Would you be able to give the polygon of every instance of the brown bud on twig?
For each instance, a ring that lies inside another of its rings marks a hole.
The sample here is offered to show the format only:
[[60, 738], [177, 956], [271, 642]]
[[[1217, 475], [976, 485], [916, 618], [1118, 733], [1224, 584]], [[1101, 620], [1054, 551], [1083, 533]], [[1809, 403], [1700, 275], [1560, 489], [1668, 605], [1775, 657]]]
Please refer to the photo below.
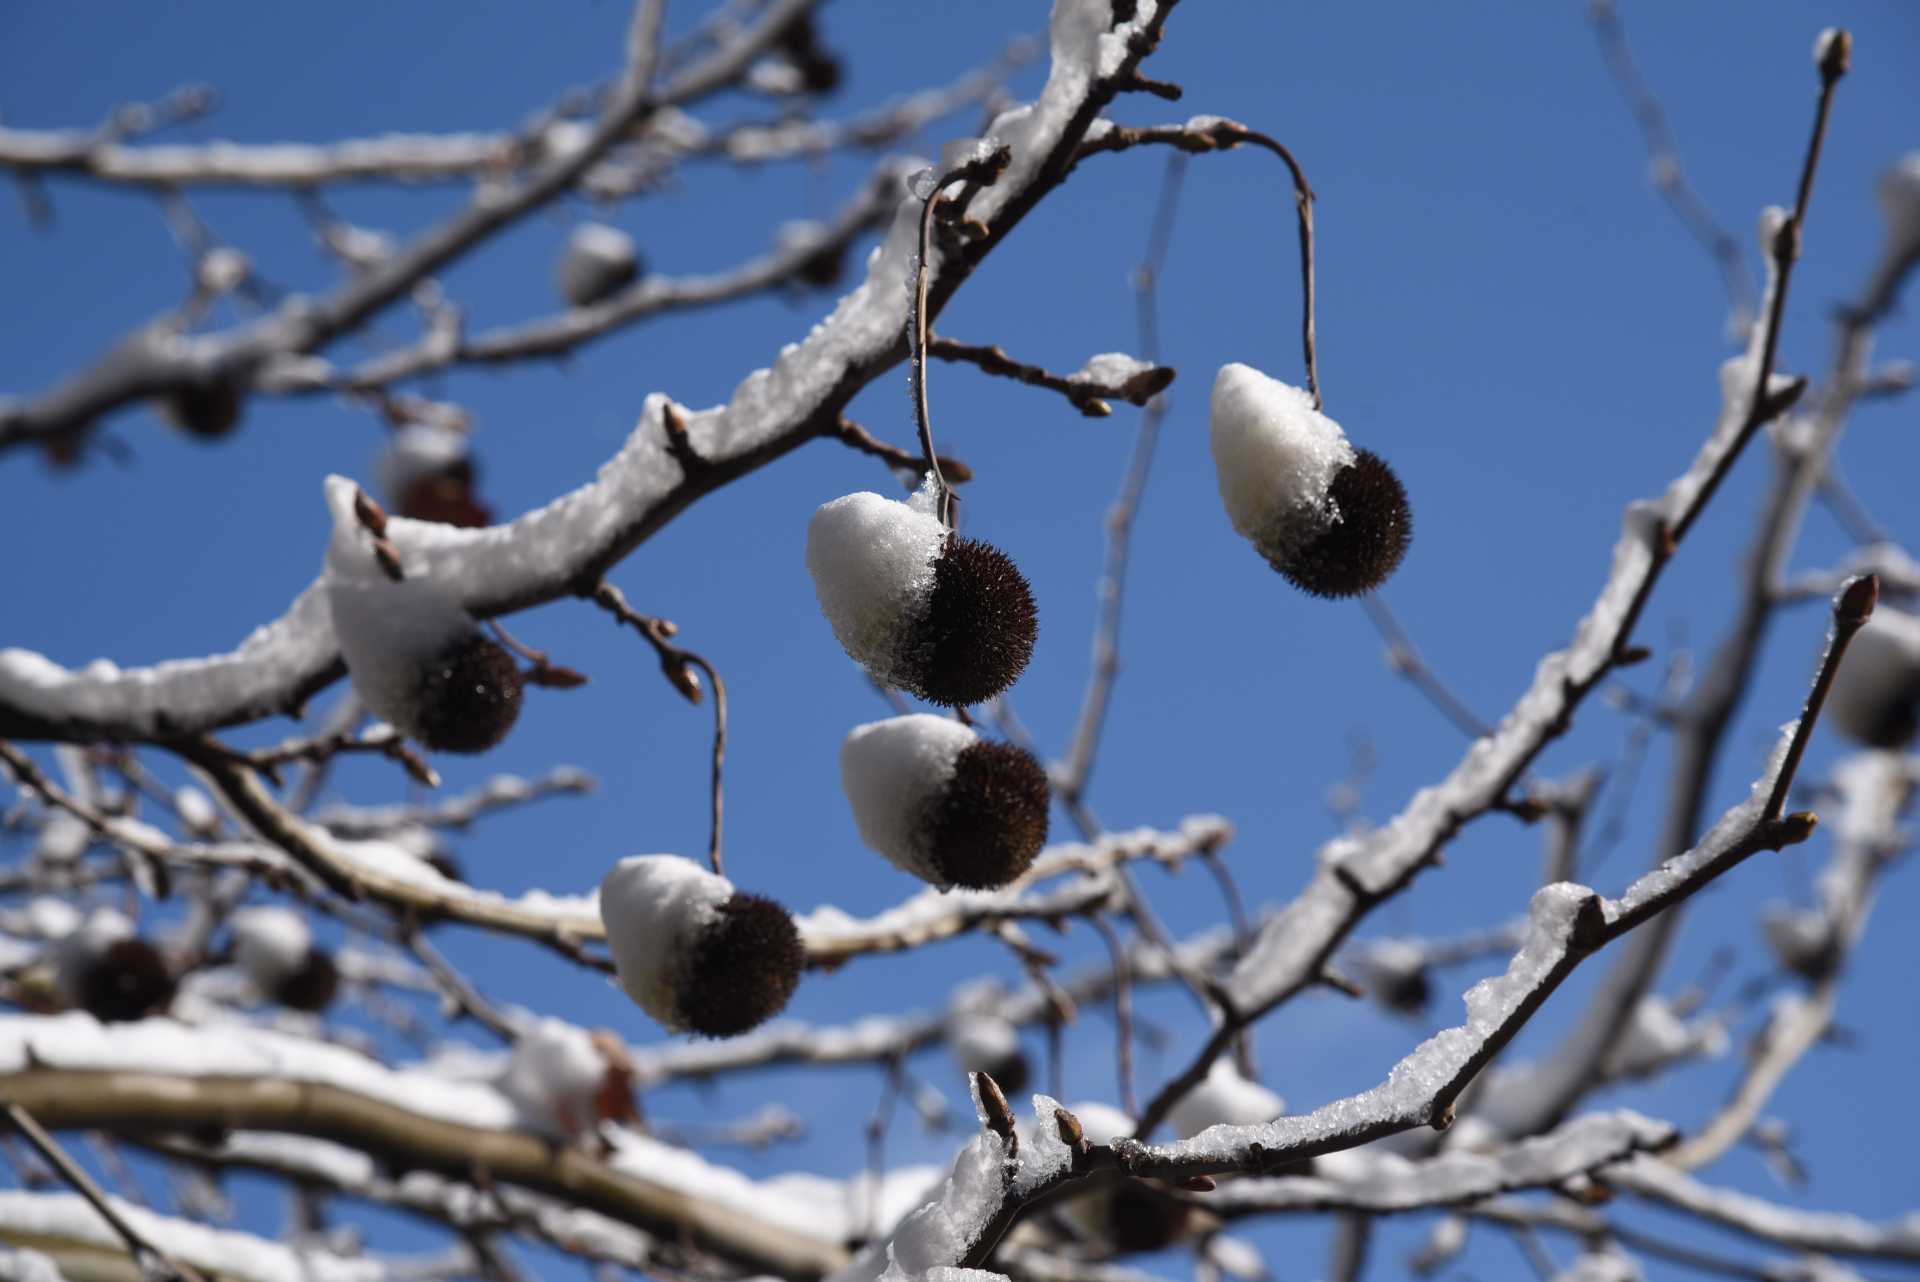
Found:
[[1196, 1175], [1188, 1177], [1181, 1186], [1188, 1191], [1204, 1193], [1214, 1191], [1217, 1187], [1217, 1183], [1212, 1177], [1205, 1175]]
[[1060, 1137], [1064, 1143], [1077, 1150], [1085, 1143], [1083, 1128], [1076, 1116], [1065, 1108], [1056, 1107], [1054, 1111], [1054, 1119]]
[[697, 672], [692, 665], [676, 654], [662, 656], [661, 670], [671, 684], [692, 704], [698, 705], [703, 702], [704, 694], [703, 685]]
[[1850, 68], [1852, 39], [1849, 31], [1843, 28], [1827, 28], [1820, 33], [1815, 46], [1815, 60], [1823, 83], [1830, 85], [1845, 75]]
[[588, 683], [589, 679], [584, 673], [563, 665], [546, 663], [535, 665], [525, 672], [525, 684], [548, 688], [563, 689], [577, 688]]
[[397, 550], [386, 538], [377, 538], [373, 545], [375, 558], [380, 567], [389, 579], [395, 582], [403, 581], [404, 575]]
[[354, 515], [361, 525], [376, 537], [382, 537], [386, 534], [387, 516], [380, 504], [361, 489], [356, 489], [354, 499]]
[[1014, 1117], [1002, 1091], [991, 1075], [984, 1072], [976, 1072], [971, 1075], [987, 1127], [1004, 1140], [1016, 1143]]
[[1867, 574], [1850, 578], [1836, 599], [1834, 606], [1834, 616], [1837, 626], [1856, 630], [1870, 619], [1878, 602], [1879, 584], [1877, 575]]

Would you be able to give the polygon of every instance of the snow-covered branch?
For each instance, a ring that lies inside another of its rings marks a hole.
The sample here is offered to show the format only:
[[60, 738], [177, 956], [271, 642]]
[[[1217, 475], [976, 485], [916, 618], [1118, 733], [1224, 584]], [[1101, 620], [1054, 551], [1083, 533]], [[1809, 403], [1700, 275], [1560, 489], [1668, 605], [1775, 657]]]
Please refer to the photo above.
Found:
[[286, 1132], [329, 1140], [406, 1168], [434, 1171], [459, 1181], [482, 1169], [495, 1181], [517, 1185], [670, 1237], [683, 1236], [716, 1255], [791, 1277], [814, 1277], [837, 1266], [844, 1254], [837, 1240], [821, 1232], [819, 1211], [801, 1199], [630, 1132], [617, 1132], [613, 1153], [603, 1159], [529, 1129], [517, 1102], [491, 1081], [459, 1079], [426, 1067], [393, 1070], [351, 1050], [267, 1031], [225, 1026], [196, 1029], [159, 1019], [117, 1026], [111, 1035], [84, 1013], [52, 1017], [0, 1016], [0, 1094], [24, 1106], [48, 1127], [190, 1131], [209, 1126]]
[[[406, 564], [454, 595], [476, 618], [505, 613], [592, 589], [604, 574], [689, 503], [834, 427], [853, 393], [904, 358], [905, 299], [898, 285], [917, 238], [918, 199], [903, 192], [894, 221], [863, 282], [804, 340], [743, 381], [726, 406], [684, 414], [687, 445], [702, 465], [688, 471], [667, 446], [664, 395], [649, 396], [634, 433], [593, 482], [505, 525], [474, 530], [393, 519], [387, 534]], [[103, 663], [72, 671], [30, 651], [0, 650], [0, 737], [145, 740], [176, 737], [296, 709], [343, 671], [318, 585], [304, 591], [282, 617], [256, 630], [235, 652], [127, 670]], [[1129, 18], [1115, 24], [1106, 4], [1069, 3], [1058, 6], [1052, 32], [1053, 67], [1038, 100], [997, 116], [982, 140], [954, 147], [956, 156], [979, 146], [1010, 148], [1013, 162], [993, 185], [972, 193], [964, 212], [980, 229], [962, 252], [938, 252], [930, 295], [936, 310], [1037, 201], [1064, 180], [1081, 137], [1153, 48], [1172, 3], [1134, 5]], [[435, 234], [310, 317], [297, 344], [244, 337], [226, 346], [253, 358], [311, 349], [465, 247], [457, 226]], [[39, 408], [18, 405], [0, 416], [0, 438], [25, 439], [48, 434], [153, 389], [154, 371], [150, 368], [94, 383], [86, 376]], [[590, 145], [545, 183], [572, 181], [596, 153]], [[755, 32], [790, 14], [796, 0], [782, 0], [755, 24]], [[681, 77], [696, 89], [718, 72], [695, 70]], [[611, 110], [601, 121], [609, 142], [619, 114]]]
[[1653, 1201], [1777, 1245], [1829, 1254], [1920, 1261], [1920, 1215], [1912, 1214], [1889, 1224], [1877, 1224], [1851, 1214], [1802, 1210], [1786, 1207], [1744, 1193], [1703, 1184], [1656, 1157], [1639, 1157], [1605, 1171], [1605, 1182], [1637, 1197]]

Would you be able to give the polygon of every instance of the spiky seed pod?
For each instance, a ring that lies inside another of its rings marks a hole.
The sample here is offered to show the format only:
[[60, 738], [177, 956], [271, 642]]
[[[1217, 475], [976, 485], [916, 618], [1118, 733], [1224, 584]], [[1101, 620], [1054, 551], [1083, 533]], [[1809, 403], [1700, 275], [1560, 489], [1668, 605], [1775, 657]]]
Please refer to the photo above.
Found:
[[971, 1010], [956, 1015], [949, 1023], [947, 1031], [948, 1047], [962, 1073], [983, 1072], [990, 1076], [1007, 1096], [1012, 1097], [1024, 1089], [1031, 1075], [1029, 1061], [1020, 1045], [1016, 1029], [1010, 1021], [988, 1010]]
[[1265, 1087], [1242, 1076], [1231, 1061], [1223, 1058], [1215, 1061], [1205, 1079], [1181, 1098], [1170, 1111], [1169, 1120], [1182, 1139], [1189, 1139], [1215, 1125], [1247, 1125], [1270, 1121], [1285, 1111], [1284, 1100]]
[[604, 878], [598, 904], [621, 986], [639, 1006], [668, 1029], [724, 1038], [746, 1032], [785, 1008], [805, 964], [805, 948], [787, 910], [767, 898], [737, 891], [727, 879], [673, 854], [623, 858]]
[[559, 291], [570, 304], [577, 307], [591, 306], [607, 299], [634, 281], [640, 273], [642, 264], [632, 237], [618, 228], [598, 223], [585, 223], [574, 229], [563, 252], [557, 272]]
[[520, 710], [523, 680], [515, 662], [500, 644], [483, 635], [457, 599], [433, 580], [413, 574], [394, 582], [383, 575], [353, 507], [354, 485], [330, 477], [327, 496], [336, 522], [323, 579], [333, 631], [356, 692], [371, 711], [431, 749], [474, 754], [496, 745], [512, 727]]
[[828, 94], [838, 88], [844, 75], [840, 59], [821, 43], [812, 13], [807, 11], [794, 21], [782, 35], [778, 48], [796, 71], [799, 88], [805, 92], [818, 95]]
[[231, 924], [234, 959], [263, 997], [293, 1009], [311, 1012], [323, 1011], [337, 995], [340, 976], [331, 956], [313, 943], [308, 923], [302, 915], [282, 907], [255, 907], [235, 913]]
[[208, 377], [190, 382], [170, 390], [161, 397], [158, 407], [165, 418], [188, 434], [206, 440], [220, 439], [230, 434], [239, 424], [243, 402], [239, 386], [230, 378]]
[[1825, 703], [1825, 714], [1842, 733], [1871, 748], [1900, 749], [1913, 741], [1920, 726], [1920, 618], [1881, 603], [1852, 640], [1835, 675]]
[[1050, 788], [1044, 768], [1023, 748], [981, 740], [969, 726], [931, 714], [913, 714], [858, 726], [844, 741], [841, 756], [842, 782], [864, 843], [901, 869], [938, 887], [992, 888], [1005, 885], [1024, 873], [1044, 845], [1048, 829]]
[[1347, 597], [1373, 590], [1397, 568], [1411, 543], [1411, 513], [1404, 487], [1386, 463], [1371, 451], [1354, 449], [1335, 421], [1315, 409], [1307, 392], [1277, 381], [1244, 364], [1227, 364], [1218, 373], [1211, 400], [1211, 441], [1221, 495], [1233, 527], [1292, 584], [1319, 597]]
[[166, 959], [153, 944], [136, 936], [132, 922], [113, 909], [98, 909], [62, 936], [52, 947], [55, 990], [67, 1005], [85, 1010], [103, 1022], [133, 1021], [165, 1009], [174, 997], [176, 983]]
[[900, 687], [938, 705], [964, 706], [992, 698], [1010, 686], [1027, 667], [1037, 635], [1037, 613], [1029, 584], [1008, 556], [987, 543], [951, 534], [932, 512], [927, 490], [906, 504], [864, 491], [820, 506], [809, 524], [806, 557], [822, 610], [847, 653], [882, 684]]

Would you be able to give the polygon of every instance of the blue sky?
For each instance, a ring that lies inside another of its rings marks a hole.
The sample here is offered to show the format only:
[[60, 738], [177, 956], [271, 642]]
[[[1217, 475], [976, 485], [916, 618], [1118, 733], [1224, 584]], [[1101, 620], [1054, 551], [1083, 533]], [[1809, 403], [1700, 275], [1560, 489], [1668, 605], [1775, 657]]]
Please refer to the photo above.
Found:
[[[1187, 87], [1179, 105], [1138, 97], [1117, 108], [1130, 123], [1232, 115], [1293, 146], [1319, 193], [1321, 370], [1330, 414], [1398, 469], [1413, 499], [1414, 549], [1384, 593], [1432, 665], [1483, 718], [1501, 714], [1598, 590], [1623, 506], [1679, 473], [1714, 419], [1727, 309], [1715, 269], [1648, 187], [1645, 149], [1603, 66], [1582, 6], [1276, 5], [1230, 0], [1179, 7], [1148, 73]], [[1223, 812], [1240, 830], [1228, 854], [1252, 901], [1284, 901], [1336, 826], [1323, 801], [1362, 735], [1378, 755], [1361, 806], [1377, 822], [1457, 761], [1464, 740], [1389, 670], [1359, 607], [1308, 599], [1286, 586], [1227, 527], [1206, 446], [1205, 395], [1219, 363], [1241, 359], [1298, 382], [1293, 225], [1283, 170], [1250, 151], [1193, 162], [1162, 287], [1165, 358], [1180, 371], [1136, 543], [1121, 681], [1091, 800], [1116, 828]], [[381, 6], [7, 7], [0, 15], [0, 110], [14, 127], [78, 126], [192, 80], [218, 88], [219, 112], [170, 136], [261, 141], [506, 127], [616, 65], [627, 11], [602, 0], [554, 6]], [[130, 458], [59, 474], [26, 455], [0, 458], [0, 639], [75, 665], [102, 654], [127, 664], [229, 648], [312, 579], [325, 545], [324, 473], [370, 474], [384, 428], [364, 409], [323, 399], [257, 400], [235, 438], [210, 449], [136, 408], [112, 420]], [[735, 706], [729, 772], [729, 872], [795, 906], [878, 910], [915, 888], [859, 845], [833, 764], [846, 729], [886, 712], [820, 620], [800, 557], [807, 515], [826, 498], [892, 483], [874, 461], [822, 442], [699, 503], [613, 574], [638, 608], [670, 617], [727, 678]], [[1831, 355], [1831, 307], [1858, 289], [1879, 248], [1874, 176], [1919, 140], [1911, 86], [1920, 12], [1900, 4], [1625, 6], [1628, 40], [1670, 114], [1694, 186], [1747, 250], [1760, 206], [1789, 202], [1814, 103], [1813, 34], [1833, 22], [1855, 31], [1855, 69], [1840, 91], [1784, 336], [1782, 366], [1818, 375]], [[601, 778], [597, 794], [500, 818], [460, 841], [472, 875], [500, 888], [584, 889], [625, 853], [703, 848], [707, 720], [668, 689], [644, 648], [583, 605], [561, 603], [514, 620], [515, 633], [594, 677], [587, 692], [534, 692], [516, 734], [485, 759], [442, 763], [449, 788], [569, 761]], [[1105, 507], [1123, 469], [1138, 411], [1087, 421], [1049, 394], [938, 365], [930, 389], [942, 448], [969, 462], [968, 527], [1016, 556], [1041, 602], [1042, 640], [1014, 703], [1043, 746], [1064, 750], [1086, 675]], [[558, 365], [453, 373], [426, 388], [473, 410], [487, 497], [513, 515], [582, 482], [622, 441], [648, 391], [712, 405], [832, 305], [771, 297], [620, 332]], [[1814, 1178], [1803, 1192], [1775, 1188], [1750, 1151], [1735, 1151], [1711, 1177], [1786, 1200], [1892, 1216], [1920, 1202], [1910, 1161], [1920, 1122], [1891, 1103], [1920, 1048], [1906, 977], [1920, 956], [1898, 921], [1916, 886], [1906, 866], [1890, 876], [1841, 1003], [1852, 1049], [1818, 1048], [1778, 1092]], [[1022, 224], [939, 319], [941, 331], [1062, 370], [1136, 344], [1128, 276], [1144, 245], [1164, 157], [1096, 157]], [[50, 229], [30, 228], [19, 200], [0, 201], [0, 395], [40, 390], [185, 293], [186, 270], [151, 199], [60, 180]], [[871, 162], [735, 170], [703, 162], [662, 193], [603, 212], [671, 274], [717, 270], [768, 245], [782, 219], [830, 212]], [[1044, 24], [1044, 5], [984, 0], [933, 26], [933, 7], [840, 0], [821, 21], [850, 68], [836, 114], [963, 73]], [[1430, 1028], [1312, 995], [1262, 1025], [1266, 1080], [1300, 1108], [1370, 1085]], [[1658, 660], [1626, 678], [1643, 693], [1675, 646], [1710, 647], [1719, 636], [1769, 460], [1745, 458], [1665, 579], [1639, 629]], [[1541, 834], [1494, 815], [1465, 830], [1443, 869], [1376, 914], [1364, 932], [1457, 932], [1521, 911], [1537, 875]], [[871, 1073], [753, 1076], [708, 1097], [673, 1089], [651, 1104], [659, 1117], [740, 1116], [777, 1097], [810, 1120], [805, 1142], [744, 1160], [750, 1170], [857, 1169]], [[1829, 848], [1821, 841], [1746, 866], [1696, 904], [1664, 989], [1685, 985], [1723, 945], [1737, 950], [1724, 1001], [1765, 968], [1753, 913], [1768, 898], [1804, 896]], [[587, 207], [568, 202], [530, 218], [441, 277], [476, 329], [550, 312], [552, 255]], [[1011, 970], [996, 946], [972, 939], [807, 980], [791, 1012], [818, 1021], [927, 1005], [967, 973]], [[659, 1031], [607, 987], [521, 946], [452, 933], [445, 946], [493, 992], [648, 1040]], [[1743, 794], [1774, 728], [1797, 711], [1825, 623], [1811, 607], [1784, 616], [1728, 745], [1711, 812]], [[317, 292], [334, 277], [284, 194], [194, 193], [195, 210], [278, 286]], [[1846, 472], [1867, 508], [1910, 546], [1920, 535], [1909, 487], [1920, 461], [1912, 400], [1863, 406], [1842, 443]], [[452, 189], [342, 188], [331, 199], [345, 217], [402, 234], [432, 225], [462, 197]], [[1632, 723], [1594, 699], [1539, 767], [1549, 777], [1617, 759]], [[1656, 741], [1621, 847], [1590, 876], [1614, 892], [1648, 861], [1666, 755]], [[1619, 1099], [1686, 1124], [1708, 1115], [1735, 1071], [1730, 1059]], [[1072, 1098], [1112, 1096], [1108, 1027], [1091, 1012], [1067, 1067]], [[1176, 929], [1218, 919], [1218, 897], [1194, 869], [1176, 880], [1144, 874]], [[893, 442], [912, 438], [903, 371], [866, 390], [851, 415]], [[1563, 989], [1514, 1051], [1542, 1050], [1580, 1007], [1598, 964]], [[341, 796], [390, 800], [403, 785], [391, 771], [357, 765], [337, 774]], [[1831, 565], [1848, 545], [1816, 508], [1794, 565]], [[943, 1161], [952, 1141], [899, 1126], [891, 1148], [900, 1160]], [[399, 309], [338, 351], [363, 355], [413, 336]], [[1511, 1247], [1489, 1238], [1467, 1261], [1480, 1277], [1513, 1272]], [[1883, 356], [1915, 355], [1912, 309], [1884, 327]], [[1193, 1032], [1188, 1008], [1157, 994], [1144, 1007], [1180, 1038]], [[1281, 1225], [1259, 1236], [1318, 1258], [1320, 1231]], [[1411, 1222], [1384, 1234], [1379, 1277], [1419, 1230]], [[967, 115], [916, 140], [923, 154], [973, 126]], [[1058, 943], [1075, 960], [1099, 949], [1084, 927]], [[932, 1056], [915, 1067], [951, 1089], [952, 1069]], [[1836, 748], [1820, 735], [1807, 768], [1816, 777]], [[1146, 1054], [1146, 1079], [1178, 1064]]]

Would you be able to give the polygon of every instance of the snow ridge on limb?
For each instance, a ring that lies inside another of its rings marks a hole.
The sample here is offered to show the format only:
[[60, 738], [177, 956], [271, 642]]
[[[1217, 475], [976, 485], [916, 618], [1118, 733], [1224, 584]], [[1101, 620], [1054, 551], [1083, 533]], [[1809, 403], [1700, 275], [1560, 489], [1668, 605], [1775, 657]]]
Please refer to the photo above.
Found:
[[[952, 1222], [978, 1225], [960, 1254], [927, 1263], [979, 1266], [1025, 1207], [1043, 1194], [1101, 1170], [1173, 1180], [1223, 1173], [1264, 1174], [1279, 1167], [1424, 1126], [1450, 1127], [1455, 1100], [1582, 961], [1607, 943], [1689, 896], [1758, 851], [1805, 840], [1814, 826], [1810, 815], [1779, 816], [1776, 809], [1811, 721], [1798, 719], [1784, 727], [1772, 757], [1746, 799], [1725, 813], [1697, 846], [1639, 878], [1616, 900], [1567, 882], [1541, 887], [1530, 906], [1525, 940], [1503, 974], [1479, 981], [1465, 996], [1466, 1020], [1431, 1037], [1396, 1064], [1382, 1084], [1307, 1113], [1252, 1126], [1217, 1126], [1181, 1142], [1156, 1145], [1122, 1137], [1105, 1146], [1069, 1141], [1067, 1162], [1039, 1147], [1031, 1158], [1006, 1153], [1007, 1175], [995, 1188], [963, 1172], [964, 1152], [944, 1200], [973, 1197], [974, 1203], [946, 1206], [940, 1213]], [[1636, 1135], [1641, 1148], [1662, 1148], [1673, 1141], [1671, 1129], [1643, 1122]], [[883, 1275], [866, 1254], [843, 1275], [850, 1282], [868, 1282]], [[1823, 669], [1825, 680], [1844, 649], [1845, 629], [1838, 629]], [[967, 1153], [997, 1140], [990, 1131], [977, 1138]]]
[[[903, 359], [906, 300], [901, 284], [916, 241], [920, 201], [902, 181], [898, 208], [884, 241], [869, 259], [867, 278], [802, 340], [741, 381], [727, 405], [683, 413], [685, 447], [670, 450], [666, 433], [668, 397], [656, 392], [646, 399], [633, 434], [591, 482], [505, 525], [468, 530], [393, 518], [388, 532], [406, 566], [453, 593], [476, 619], [528, 608], [588, 588], [689, 503], [838, 425], [839, 412], [858, 390]], [[164, 740], [293, 710], [343, 672], [327, 622], [324, 598], [314, 584], [279, 619], [257, 629], [234, 652], [125, 670], [103, 660], [74, 671], [26, 649], [0, 650], [0, 736], [22, 739]], [[1127, 20], [1113, 25], [1106, 0], [1057, 0], [1051, 24], [1052, 66], [1040, 97], [997, 116], [984, 137], [949, 144], [948, 156], [1001, 146], [1011, 149], [1012, 163], [994, 184], [973, 194], [965, 214], [984, 228], [963, 259], [937, 254], [932, 292], [937, 307], [1040, 198], [1065, 179], [1084, 133], [1152, 47], [1175, 0], [1144, 0]]]

